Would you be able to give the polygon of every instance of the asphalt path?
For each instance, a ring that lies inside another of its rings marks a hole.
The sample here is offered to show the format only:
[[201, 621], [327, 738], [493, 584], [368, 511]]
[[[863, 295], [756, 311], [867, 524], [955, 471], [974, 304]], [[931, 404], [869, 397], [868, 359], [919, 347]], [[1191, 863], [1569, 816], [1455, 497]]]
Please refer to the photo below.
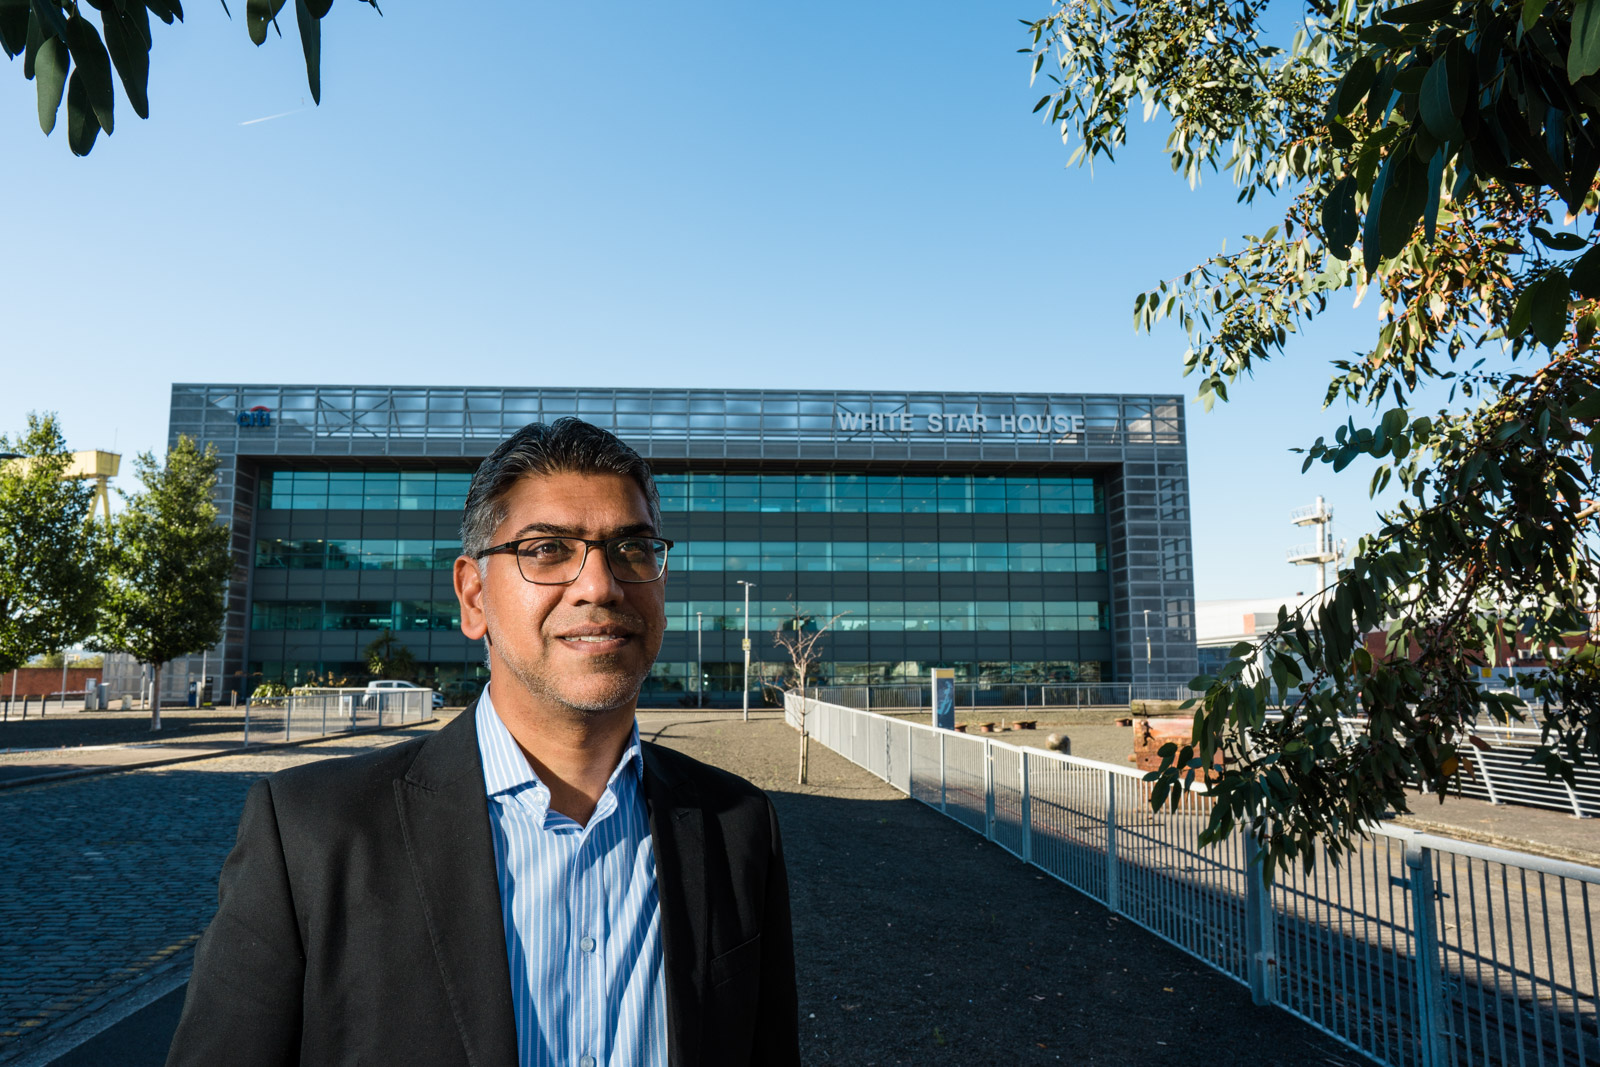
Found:
[[125, 1018], [65, 1055], [51, 1061], [51, 1067], [162, 1067], [181, 1013], [186, 983]]

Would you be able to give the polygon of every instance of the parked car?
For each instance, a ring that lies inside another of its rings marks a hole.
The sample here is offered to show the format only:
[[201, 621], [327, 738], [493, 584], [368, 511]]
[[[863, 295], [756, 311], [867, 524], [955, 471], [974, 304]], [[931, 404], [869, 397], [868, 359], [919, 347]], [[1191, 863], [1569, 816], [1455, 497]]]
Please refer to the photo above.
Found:
[[[395, 679], [373, 680], [368, 683], [363, 703], [368, 707], [377, 707], [379, 702], [378, 694], [403, 690], [424, 688], [413, 682]], [[441, 709], [444, 705], [444, 695], [437, 690], [432, 690], [432, 709]]]

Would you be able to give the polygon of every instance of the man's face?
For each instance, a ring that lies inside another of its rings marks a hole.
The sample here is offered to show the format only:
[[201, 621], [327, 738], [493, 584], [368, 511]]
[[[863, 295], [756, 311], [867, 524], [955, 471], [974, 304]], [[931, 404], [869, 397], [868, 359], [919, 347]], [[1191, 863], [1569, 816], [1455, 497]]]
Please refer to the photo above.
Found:
[[[579, 577], [567, 585], [539, 585], [524, 581], [512, 553], [496, 553], [481, 562], [457, 559], [454, 578], [462, 609], [462, 630], [470, 639], [488, 635], [492, 677], [500, 694], [502, 680], [525, 691], [534, 701], [592, 714], [631, 706], [659, 651], [665, 626], [665, 579], [647, 583], [623, 583], [614, 579], [601, 548], [590, 549]], [[560, 473], [523, 476], [505, 497], [507, 515], [493, 534], [491, 546], [524, 537], [561, 536], [598, 540], [629, 534], [656, 535], [639, 485], [626, 475]]]

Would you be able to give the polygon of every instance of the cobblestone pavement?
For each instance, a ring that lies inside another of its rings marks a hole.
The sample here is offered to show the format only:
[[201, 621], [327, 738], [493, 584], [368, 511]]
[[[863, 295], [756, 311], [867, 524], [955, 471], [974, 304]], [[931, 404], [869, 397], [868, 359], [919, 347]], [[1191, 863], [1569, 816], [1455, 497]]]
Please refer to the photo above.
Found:
[[433, 727], [353, 737], [258, 755], [225, 757], [161, 768], [0, 791], [0, 1061], [15, 1058], [51, 1028], [75, 1020], [109, 994], [189, 950], [214, 912], [216, 878], [233, 839], [245, 792], [256, 779], [281, 768], [397, 742]]
[[[757, 714], [747, 725], [728, 715], [641, 713], [642, 734], [734, 771], [771, 790], [783, 824], [794, 902], [804, 1059], [807, 1063], [926, 1064], [1192, 1063], [1198, 1047], [1214, 1062], [1354, 1064], [1361, 1058], [1280, 1011], [1254, 1007], [1246, 990], [1030, 868], [815, 744], [809, 785], [794, 786], [797, 737], [774, 713]], [[403, 733], [340, 739], [302, 748], [21, 788], [0, 797], [0, 1065], [19, 1057], [47, 1036], [84, 1017], [118, 989], [188, 953], [214, 910], [216, 875], [230, 845], [244, 793], [256, 778], [285, 766], [395, 742]]]

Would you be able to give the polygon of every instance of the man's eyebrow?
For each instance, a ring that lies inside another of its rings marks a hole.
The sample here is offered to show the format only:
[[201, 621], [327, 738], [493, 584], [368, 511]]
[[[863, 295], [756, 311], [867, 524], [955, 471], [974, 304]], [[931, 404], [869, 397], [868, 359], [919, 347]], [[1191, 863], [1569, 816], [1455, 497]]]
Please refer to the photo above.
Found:
[[[583, 531], [579, 528], [540, 522], [534, 522], [525, 525], [516, 532], [511, 540], [532, 536], [549, 536], [583, 538]], [[604, 540], [612, 537], [644, 534], [654, 536], [656, 532], [653, 526], [647, 521], [625, 525], [614, 529], [599, 539]]]

